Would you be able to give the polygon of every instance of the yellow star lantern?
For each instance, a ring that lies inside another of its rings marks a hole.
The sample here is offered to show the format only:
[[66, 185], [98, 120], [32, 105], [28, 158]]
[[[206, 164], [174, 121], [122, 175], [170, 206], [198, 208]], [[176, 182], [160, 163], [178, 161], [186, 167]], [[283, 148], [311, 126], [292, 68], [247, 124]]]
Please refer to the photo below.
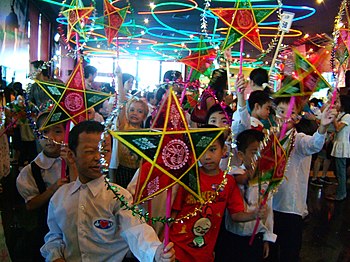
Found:
[[69, 42], [72, 37], [72, 33], [73, 31], [77, 32], [77, 33], [86, 40], [86, 36], [84, 28], [88, 21], [88, 20], [94, 9], [94, 7], [84, 7], [81, 1], [82, 0], [73, 0], [70, 5], [73, 8], [70, 8], [64, 11], [62, 11], [62, 15], [64, 15], [67, 19], [68, 26], [67, 31], [67, 42], [68, 40]]
[[255, 47], [261, 51], [263, 50], [259, 32], [258, 25], [262, 22], [273, 13], [278, 9], [276, 8], [253, 8], [251, 4], [250, 0], [237, 0], [236, 3], [235, 8], [216, 8], [210, 9], [213, 13], [221, 19], [225, 24], [229, 26], [226, 38], [223, 43], [222, 49], [225, 50], [229, 48], [235, 44], [240, 41], [241, 37], [245, 39]]
[[109, 4], [109, 0], [104, 0], [104, 15], [105, 23], [104, 21], [105, 28], [105, 32], [107, 39], [108, 45], [110, 45], [115, 37], [116, 37], [120, 29], [120, 28], [124, 21], [129, 7], [127, 7], [120, 9], [116, 7], [114, 7], [110, 2]]
[[167, 91], [167, 95], [161, 105], [152, 127], [159, 127], [144, 131], [129, 131], [125, 132], [113, 131], [109, 131], [112, 135], [143, 158], [144, 162], [141, 167], [139, 179], [134, 199], [136, 205], [150, 199], [177, 183], [182, 186], [193, 195], [203, 204], [204, 200], [201, 193], [199, 171], [198, 160], [218, 137], [223, 133], [224, 128], [213, 128], [189, 129], [184, 114], [174, 93], [171, 88]]
[[90, 90], [86, 90], [85, 85], [82, 61], [80, 61], [75, 68], [67, 83], [67, 84], [62, 83], [44, 82], [36, 80], [35, 81], [50, 98], [54, 102], [54, 106], [44, 124], [43, 125], [43, 129], [53, 125], [70, 120], [75, 124], [88, 119], [88, 110], [110, 98], [110, 94]]

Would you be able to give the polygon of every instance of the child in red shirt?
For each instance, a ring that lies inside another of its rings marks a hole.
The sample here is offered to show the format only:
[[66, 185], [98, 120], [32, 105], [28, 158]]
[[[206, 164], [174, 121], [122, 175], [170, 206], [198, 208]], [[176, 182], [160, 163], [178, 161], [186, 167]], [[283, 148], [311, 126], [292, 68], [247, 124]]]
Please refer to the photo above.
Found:
[[[250, 212], [244, 212], [244, 207], [242, 198], [239, 189], [231, 176], [227, 176], [227, 182], [224, 188], [220, 190], [218, 195], [213, 202], [208, 204], [195, 216], [185, 220], [184, 223], [174, 223], [170, 229], [170, 239], [175, 245], [176, 259], [181, 262], [186, 261], [199, 261], [203, 262], [208, 261], [214, 261], [214, 249], [219, 231], [221, 222], [226, 208], [234, 221], [244, 222], [256, 219], [256, 217], [264, 217], [265, 210]], [[220, 170], [219, 165], [221, 158], [226, 152], [224, 135], [222, 134], [209, 148], [200, 159], [201, 166], [200, 169], [200, 184], [203, 198], [208, 199], [211, 195], [215, 194], [218, 186], [223, 180], [224, 173]], [[181, 218], [194, 211], [195, 207], [198, 207], [199, 201], [181, 187], [180, 187], [172, 207], [172, 218]]]

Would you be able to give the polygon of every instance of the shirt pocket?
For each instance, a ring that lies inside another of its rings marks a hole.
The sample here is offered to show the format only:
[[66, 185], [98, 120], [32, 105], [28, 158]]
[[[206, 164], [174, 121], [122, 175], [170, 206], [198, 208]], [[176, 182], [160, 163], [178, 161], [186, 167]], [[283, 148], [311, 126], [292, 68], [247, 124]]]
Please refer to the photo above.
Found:
[[114, 219], [110, 218], [94, 218], [92, 224], [92, 233], [91, 238], [95, 241], [101, 243], [108, 243], [114, 240], [115, 240], [116, 227], [116, 223]]

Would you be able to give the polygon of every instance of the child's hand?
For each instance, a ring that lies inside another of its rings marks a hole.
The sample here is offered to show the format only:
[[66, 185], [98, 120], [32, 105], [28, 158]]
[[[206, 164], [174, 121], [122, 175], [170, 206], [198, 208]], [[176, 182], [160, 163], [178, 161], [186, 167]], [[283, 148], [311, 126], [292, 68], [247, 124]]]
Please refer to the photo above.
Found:
[[174, 244], [171, 242], [169, 242], [167, 246], [164, 249], [164, 244], [162, 244], [159, 246], [158, 247], [155, 254], [155, 261], [160, 262], [174, 262], [175, 260], [175, 255]]
[[244, 92], [246, 87], [245, 78], [244, 80], [244, 75], [240, 74], [241, 75], [238, 75], [235, 85], [235, 87], [237, 91], [237, 103], [240, 107], [244, 107], [246, 105], [246, 101], [244, 99]]
[[323, 134], [326, 132], [327, 126], [333, 122], [336, 117], [337, 112], [335, 108], [330, 109], [330, 106], [327, 106], [325, 110], [323, 112], [321, 116], [321, 121], [319, 129], [319, 133], [322, 134]]
[[266, 204], [262, 206], [256, 210], [256, 216], [262, 220], [265, 220], [267, 216], [267, 206]]
[[68, 183], [68, 181], [69, 183], [68, 178], [60, 178], [60, 180], [59, 178], [53, 186], [54, 187], [54, 191], [57, 191], [59, 187], [61, 187], [63, 185]]
[[122, 76], [122, 71], [118, 63], [116, 67], [115, 74], [118, 76]]
[[66, 163], [70, 164], [74, 163], [74, 161], [72, 157], [72, 153], [68, 147], [68, 145], [66, 144], [62, 144], [61, 146], [60, 157], [66, 161]]

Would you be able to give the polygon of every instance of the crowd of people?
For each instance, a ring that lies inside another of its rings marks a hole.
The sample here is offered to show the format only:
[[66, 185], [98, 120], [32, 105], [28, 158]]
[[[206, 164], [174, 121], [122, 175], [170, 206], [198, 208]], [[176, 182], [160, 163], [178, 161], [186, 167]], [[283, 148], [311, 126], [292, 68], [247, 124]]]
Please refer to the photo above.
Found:
[[[133, 89], [134, 76], [123, 73], [119, 65], [115, 71], [117, 88], [103, 88], [94, 82], [98, 69], [88, 65], [84, 68], [85, 85], [87, 89], [117, 93], [101, 105], [88, 110], [88, 119], [74, 126], [69, 133], [69, 142], [65, 144], [66, 122], [42, 128], [49, 115], [51, 101], [37, 84], [32, 84], [28, 91], [28, 96], [37, 127], [42, 134], [39, 138], [35, 137], [26, 113], [25, 96], [20, 83], [12, 83], [13, 87], [7, 96], [8, 126], [16, 122], [1, 135], [11, 137], [10, 147], [13, 152], [12, 165], [21, 167], [16, 182], [17, 189], [24, 202], [26, 220], [22, 226], [24, 232], [20, 246], [25, 260], [18, 260], [18, 243], [6, 239], [12, 261], [227, 261], [254, 261], [298, 261], [302, 243], [303, 219], [307, 214], [306, 202], [311, 168], [313, 163], [313, 176], [310, 180], [312, 186], [321, 186], [325, 183], [331, 183], [326, 175], [330, 163], [334, 160], [337, 185], [336, 195], [329, 200], [341, 201], [346, 198], [347, 161], [350, 157], [350, 113], [349, 96], [333, 92], [325, 101], [315, 99], [297, 100], [295, 104], [291, 103], [291, 97], [275, 97], [268, 85], [268, 72], [262, 68], [254, 69], [249, 76], [238, 75], [235, 84], [235, 99], [228, 89], [227, 71], [223, 68], [214, 70], [208, 85], [201, 94], [195, 109], [183, 111], [189, 127], [196, 128], [224, 127], [226, 131], [213, 142], [199, 159], [199, 171], [201, 194], [206, 199], [216, 194], [215, 200], [205, 205], [202, 209], [183, 221], [170, 224], [169, 243], [164, 244], [164, 226], [158, 223], [149, 225], [121, 205], [110, 190], [106, 190], [104, 178], [100, 170], [100, 157], [99, 144], [104, 127], [103, 123], [116, 106], [121, 110], [113, 121], [113, 128], [120, 131], [137, 130], [150, 127], [168, 87], [172, 86], [182, 104], [186, 104], [181, 72], [169, 71], [164, 77], [164, 84], [154, 91], [142, 95]], [[105, 158], [109, 165], [109, 179], [127, 202], [132, 203], [142, 158], [131, 149], [116, 139], [107, 135], [104, 142]], [[283, 125], [285, 132], [280, 141], [281, 147], [288, 153], [284, 177], [275, 194], [270, 193], [263, 204], [262, 193], [269, 186], [268, 181], [260, 181], [256, 163], [263, 143], [271, 133], [279, 137]], [[201, 203], [182, 186], [174, 185], [171, 217], [175, 220], [188, 215]], [[164, 194], [161, 201], [155, 197], [151, 213], [155, 217], [165, 215]], [[36, 77], [39, 81], [53, 81], [42, 62], [34, 62], [34, 68], [40, 69]], [[19, 113], [9, 109], [16, 107], [25, 112], [23, 118], [18, 118]], [[0, 162], [10, 165], [9, 159], [1, 158]], [[321, 166], [324, 170], [322, 177], [317, 177]], [[225, 186], [218, 191], [218, 186], [225, 180]], [[255, 234], [253, 245], [250, 238]], [[66, 168], [62, 173], [62, 165]], [[254, 229], [257, 220], [257, 230]]]

